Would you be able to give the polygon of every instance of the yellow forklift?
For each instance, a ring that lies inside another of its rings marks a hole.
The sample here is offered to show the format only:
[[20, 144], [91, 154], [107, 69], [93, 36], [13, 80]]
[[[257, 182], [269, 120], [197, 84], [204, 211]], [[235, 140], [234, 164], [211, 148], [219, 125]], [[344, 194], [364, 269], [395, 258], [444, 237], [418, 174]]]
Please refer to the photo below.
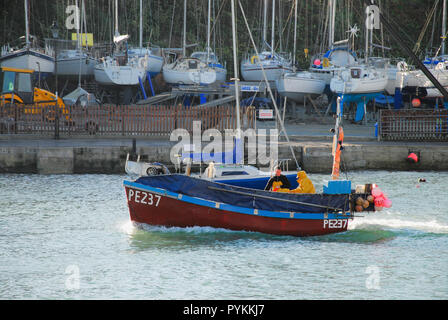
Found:
[[[1, 71], [2, 75], [0, 79], [1, 94], [0, 97], [0, 108], [13, 104], [16, 108], [23, 108], [23, 114], [42, 114], [47, 121], [54, 121], [55, 117], [54, 111], [56, 104], [56, 95], [44, 89], [34, 87], [32, 78], [33, 76], [34, 70], [28, 69], [21, 69], [6, 67], [1, 67]], [[69, 111], [66, 107], [62, 99], [58, 96], [57, 101], [57, 105], [59, 109], [59, 113], [70, 123]], [[48, 106], [53, 106], [53, 108], [48, 108]]]

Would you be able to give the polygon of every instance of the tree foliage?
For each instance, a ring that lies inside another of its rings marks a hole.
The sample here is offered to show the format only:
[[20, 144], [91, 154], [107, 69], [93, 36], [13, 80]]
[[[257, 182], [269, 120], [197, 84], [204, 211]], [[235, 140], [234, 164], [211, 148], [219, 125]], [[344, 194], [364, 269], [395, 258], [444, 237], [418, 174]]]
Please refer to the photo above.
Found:
[[[143, 0], [143, 42], [164, 47], [182, 47], [184, 0]], [[296, 58], [304, 68], [308, 65], [311, 55], [326, 49], [327, 0], [298, 0], [298, 17]], [[379, 0], [384, 12], [408, 46], [413, 47], [421, 32], [430, 11], [436, 0]], [[65, 29], [66, 11], [67, 6], [75, 4], [75, 0], [29, 0], [30, 33], [40, 39], [50, 38], [50, 26], [55, 19], [60, 27], [61, 38], [70, 39], [72, 30]], [[213, 31], [211, 43], [218, 55], [227, 62], [228, 70], [232, 68], [232, 49], [230, 0], [212, 0], [212, 21]], [[87, 32], [93, 33], [95, 43], [111, 42], [113, 32], [113, 0], [85, 0]], [[356, 24], [361, 30], [355, 39], [355, 51], [361, 53], [364, 47], [364, 0], [338, 0], [336, 15], [336, 41], [346, 38], [348, 28]], [[22, 45], [25, 32], [24, 0], [3, 1], [1, 5], [1, 19], [0, 44]], [[188, 50], [195, 50], [206, 47], [208, 0], [187, 0], [187, 44], [198, 44]], [[293, 8], [294, 0], [276, 0], [276, 50], [288, 52], [292, 52], [294, 41], [293, 37], [294, 19]], [[131, 35], [130, 44], [138, 45], [139, 38], [139, 0], [119, 0], [119, 33]], [[240, 0], [246, 15], [256, 42], [260, 43], [262, 35], [264, 0]], [[440, 1], [435, 14], [423, 38], [420, 55], [424, 55], [428, 49], [435, 51], [440, 46], [442, 1]], [[251, 50], [248, 32], [242, 19], [242, 15], [237, 5], [238, 53], [240, 57]], [[385, 55], [402, 56], [396, 44], [391, 41], [391, 36], [385, 31], [375, 33], [373, 42], [394, 48]], [[268, 43], [271, 38], [271, 0], [269, 0], [268, 19]], [[307, 48], [310, 55], [304, 55]]]

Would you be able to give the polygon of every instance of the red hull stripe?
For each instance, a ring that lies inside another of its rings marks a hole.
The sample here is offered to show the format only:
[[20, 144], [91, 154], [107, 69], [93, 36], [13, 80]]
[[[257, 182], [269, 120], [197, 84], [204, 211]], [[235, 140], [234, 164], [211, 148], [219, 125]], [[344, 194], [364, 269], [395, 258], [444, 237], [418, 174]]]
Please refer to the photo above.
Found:
[[[345, 215], [334, 213], [311, 213], [289, 212], [278, 212], [248, 208], [221, 203], [184, 195], [168, 191], [163, 189], [155, 188], [133, 182], [124, 181], [124, 186], [128, 188], [144, 191], [179, 200], [183, 202], [225, 211], [230, 212], [245, 214], [253, 216], [254, 215], [273, 218], [288, 219], [314, 220], [333, 219], [350, 219], [350, 214]], [[128, 198], [128, 202], [130, 201], [128, 192], [125, 192]]]

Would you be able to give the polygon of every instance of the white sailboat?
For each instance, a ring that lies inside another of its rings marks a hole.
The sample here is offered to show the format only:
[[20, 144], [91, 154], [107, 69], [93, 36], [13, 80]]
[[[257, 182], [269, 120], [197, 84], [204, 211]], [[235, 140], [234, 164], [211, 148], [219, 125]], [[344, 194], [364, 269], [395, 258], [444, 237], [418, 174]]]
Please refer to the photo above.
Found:
[[149, 72], [150, 76], [153, 77], [160, 73], [164, 62], [162, 55], [161, 57], [161, 52], [160, 48], [154, 47], [143, 47], [143, 17], [142, 15], [143, 11], [143, 7], [142, 0], [140, 0], [140, 24], [139, 43], [139, 47], [135, 48], [130, 48], [128, 51], [128, 55], [130, 58], [145, 59], [146, 61], [146, 72]]
[[385, 64], [378, 68], [375, 65], [375, 60], [369, 60], [370, 32], [374, 31], [366, 27], [365, 46], [365, 60], [363, 64], [360, 63], [356, 65], [349, 65], [337, 71], [332, 79], [331, 78], [330, 87], [331, 91], [340, 94], [364, 94], [384, 92], [388, 82], [388, 78], [387, 65]]
[[94, 71], [95, 81], [100, 84], [106, 86], [134, 86], [139, 84], [140, 79], [143, 79], [146, 71], [147, 63], [146, 59], [137, 57], [129, 58], [126, 51], [124, 54], [119, 52], [119, 48], [128, 40], [129, 35], [120, 35], [118, 31], [118, 0], [115, 0], [115, 31], [114, 42], [116, 47], [115, 54], [101, 59], [101, 62], [95, 66]]
[[[310, 67], [308, 71], [316, 78], [324, 81], [328, 87], [332, 78], [338, 71], [345, 67], [357, 64], [356, 54], [349, 49], [349, 40], [344, 40], [337, 42], [334, 41], [335, 35], [335, 24], [336, 4], [336, 0], [328, 0], [329, 19], [328, 20], [329, 23], [328, 28], [329, 31], [328, 36], [328, 50], [324, 53], [316, 55], [312, 58]], [[359, 30], [355, 26], [351, 31], [353, 36]]]
[[[83, 20], [85, 25], [85, 11], [84, 0], [82, 0], [81, 11], [81, 17], [77, 17], [77, 26], [76, 24], [77, 38], [76, 49], [67, 49], [58, 51], [56, 59], [57, 68], [56, 68], [58, 76], [69, 77], [82, 77], [80, 78], [93, 77], [94, 75], [94, 68], [97, 62], [89, 53], [83, 50], [80, 34], [80, 25], [81, 27], [81, 35], [83, 31], [82, 28], [83, 24]], [[78, 7], [78, 1], [76, 1], [76, 7]]]
[[186, 57], [186, 14], [187, 0], [184, 0], [184, 28], [183, 51], [183, 55], [172, 63], [164, 65], [162, 69], [164, 80], [168, 83], [175, 85], [183, 84], [188, 85], [207, 85], [221, 81], [225, 81], [226, 75], [226, 70], [218, 61], [215, 55], [210, 48], [210, 10], [211, 6], [209, 1], [209, 5], [207, 41], [207, 52], [194, 52], [191, 57]]
[[267, 0], [264, 1], [264, 18], [263, 41], [263, 48], [259, 54], [246, 55], [241, 64], [241, 74], [245, 81], [263, 81], [263, 76], [262, 67], [266, 74], [268, 81], [274, 81], [279, 79], [283, 74], [293, 72], [291, 57], [286, 57], [274, 51], [275, 17], [275, 0], [273, 0], [272, 9], [272, 40], [270, 45], [266, 44], [267, 12]]
[[[25, 47], [15, 50], [7, 45], [2, 47], [0, 58], [0, 64], [2, 67], [6, 67], [36, 70], [42, 78], [51, 75], [54, 71], [55, 64], [51, 49], [47, 47], [44, 49], [38, 47], [36, 43], [31, 43], [30, 39], [31, 37], [29, 30], [29, 22], [28, 1], [24, 0], [25, 16], [25, 29], [26, 33], [25, 38]], [[34, 36], [32, 40], [36, 40]]]
[[[411, 70], [405, 62], [399, 62], [398, 66], [398, 70], [396, 78], [396, 87], [401, 90], [407, 87], [415, 90], [419, 92], [425, 92], [424, 96], [427, 98], [436, 98], [443, 97], [443, 95], [426, 76], [421, 70]], [[428, 58], [424, 61], [426, 67], [443, 87], [448, 88], [448, 57], [445, 53], [446, 22], [446, 13], [447, 11], [446, 0], [443, 0], [442, 32], [441, 55], [436, 57]]]
[[[283, 74], [276, 82], [277, 91], [280, 95], [288, 98], [296, 102], [303, 102], [306, 95], [312, 98], [317, 97], [323, 93], [326, 85], [325, 81], [314, 76], [312, 73], [306, 71], [304, 72], [295, 72]], [[297, 0], [294, 1], [295, 11], [294, 36], [294, 45], [293, 66], [295, 66], [296, 39], [297, 21]]]

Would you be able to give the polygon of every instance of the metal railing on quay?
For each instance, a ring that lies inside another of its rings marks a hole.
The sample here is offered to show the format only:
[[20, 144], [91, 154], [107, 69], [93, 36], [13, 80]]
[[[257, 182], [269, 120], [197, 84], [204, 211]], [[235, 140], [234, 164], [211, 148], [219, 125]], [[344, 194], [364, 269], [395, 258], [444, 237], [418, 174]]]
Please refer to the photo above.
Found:
[[[107, 105], [98, 105], [85, 107], [81, 106], [64, 106], [58, 108], [54, 105], [33, 105], [29, 106], [9, 104], [0, 106], [0, 134], [28, 134], [53, 135], [58, 126], [58, 134], [65, 136], [80, 135], [113, 135], [132, 136], [136, 135], [149, 136], [168, 136], [176, 129], [184, 129], [191, 133], [194, 121], [201, 121], [201, 127], [202, 131], [213, 128], [222, 131], [226, 129], [236, 129], [236, 108], [232, 106], [198, 107], [200, 106], [187, 107], [180, 105], [175, 106]], [[241, 109], [241, 116], [247, 128], [255, 128], [255, 113], [254, 107], [246, 107]]]
[[411, 109], [404, 109], [402, 110], [381, 110], [378, 126], [378, 139], [384, 141], [448, 141], [448, 110], [444, 109], [423, 109], [419, 110]]

